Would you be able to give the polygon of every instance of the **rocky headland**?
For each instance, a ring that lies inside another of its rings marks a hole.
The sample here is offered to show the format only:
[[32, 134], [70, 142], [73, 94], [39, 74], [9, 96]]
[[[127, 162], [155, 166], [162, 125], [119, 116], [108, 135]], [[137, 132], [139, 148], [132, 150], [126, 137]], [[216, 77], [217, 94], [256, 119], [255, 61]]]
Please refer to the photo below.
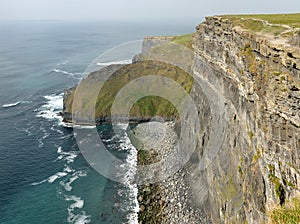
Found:
[[[113, 100], [120, 88], [133, 79], [155, 73], [173, 79], [188, 92], [197, 108], [201, 130], [195, 134], [198, 143], [194, 153], [187, 164], [174, 175], [159, 183], [141, 186], [139, 190], [140, 213], [139, 217], [140, 223], [210, 223], [235, 223], [299, 223], [300, 181], [300, 48], [300, 13], [287, 15], [258, 15], [212, 16], [198, 26], [194, 34], [177, 37], [145, 37], [142, 53], [135, 57], [133, 64], [122, 67], [114, 65], [93, 73], [86, 78], [80, 88], [87, 90], [74, 104], [75, 87], [66, 91], [64, 99], [64, 119], [71, 122], [99, 124], [110, 121], [110, 111]], [[168, 121], [178, 122], [180, 117], [176, 109], [164, 99], [151, 96], [136, 103], [131, 111], [130, 121], [138, 123], [151, 120], [154, 116], [164, 117]], [[102, 100], [96, 100], [95, 113], [90, 112], [94, 105], [89, 103], [93, 91], [93, 86], [104, 81], [101, 74], [112, 73], [110, 81], [103, 88], [99, 95]], [[182, 55], [176, 55], [170, 45], [159, 46], [161, 40], [182, 45], [189, 50]], [[156, 153], [139, 153], [139, 163], [150, 163], [160, 159]], [[172, 123], [166, 123], [169, 135], [167, 143], [163, 143], [161, 149], [167, 152], [173, 141]], [[202, 162], [207, 149], [218, 149], [207, 163]], [[173, 65], [164, 62], [165, 56], [171, 54]], [[153, 55], [160, 60], [151, 60]], [[74, 114], [74, 106], [79, 110]]]

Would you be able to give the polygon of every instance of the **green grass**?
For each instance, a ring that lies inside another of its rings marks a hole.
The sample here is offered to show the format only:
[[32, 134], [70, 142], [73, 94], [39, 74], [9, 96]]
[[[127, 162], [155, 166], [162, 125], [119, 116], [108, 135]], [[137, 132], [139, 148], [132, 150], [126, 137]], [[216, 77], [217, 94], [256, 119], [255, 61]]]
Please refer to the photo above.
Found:
[[173, 41], [167, 42], [162, 42], [161, 44], [154, 47], [150, 49], [149, 53], [146, 55], [144, 55], [144, 59], [147, 60], [168, 61], [168, 62], [178, 66], [186, 71], [191, 71], [191, 67], [194, 59], [194, 52], [192, 49], [192, 38], [193, 34], [183, 34], [185, 35], [177, 36]]
[[[296, 13], [298, 14], [267, 14], [245, 15], [223, 15], [222, 17], [226, 18], [233, 22], [234, 26], [239, 26], [247, 30], [254, 32], [259, 32], [267, 34], [271, 34], [275, 36], [279, 35], [285, 31], [287, 31], [287, 28], [277, 25], [287, 25], [293, 28], [300, 28], [300, 13]], [[268, 22], [273, 25], [267, 25], [260, 21], [255, 20], [255, 19], [262, 20], [264, 20]], [[289, 37], [294, 34], [291, 32], [287, 34], [284, 34], [284, 37]]]
[[276, 208], [270, 213], [270, 220], [272, 224], [299, 224], [300, 222], [300, 198], [298, 197], [293, 199], [292, 200], [284, 205], [284, 206]]
[[227, 15], [221, 16], [230, 19], [242, 19], [240, 18], [249, 19], [259, 19], [268, 21], [268, 22], [273, 24], [288, 25], [295, 28], [300, 28], [300, 13], [297, 13], [293, 14], [259, 14], [239, 15]]
[[273, 174], [269, 174], [269, 179], [274, 185], [276, 196], [280, 199], [282, 194], [281, 190], [281, 186], [280, 179]]
[[[189, 94], [193, 84], [193, 77], [178, 67], [168, 64], [156, 61], [145, 61], [127, 65], [125, 66], [115, 72], [104, 84], [100, 92], [98, 92], [101, 81], [96, 75], [91, 75], [81, 82], [78, 88], [81, 94], [75, 96], [77, 97], [76, 104], [77, 102], [76, 108], [81, 110], [81, 114], [93, 116], [91, 114], [93, 103], [96, 100], [95, 112], [96, 117], [110, 117], [112, 105], [119, 91], [133, 80], [141, 77], [145, 77], [151, 75], [159, 75], [173, 80], [183, 87]], [[174, 105], [167, 100], [158, 96], [146, 96], [137, 101], [130, 110], [130, 117], [139, 117], [150, 118], [154, 116], [159, 116], [172, 119], [178, 117], [178, 113]], [[72, 92], [69, 97], [65, 100], [67, 111], [72, 111], [74, 92]], [[157, 86], [157, 83], [153, 83], [153, 87], [148, 83], [140, 87], [142, 91]], [[137, 96], [140, 94], [138, 90], [133, 93]], [[178, 104], [182, 97], [178, 95]], [[98, 96], [97, 99], [93, 96]]]
[[171, 42], [178, 44], [180, 44], [188, 48], [192, 49], [192, 39], [193, 33], [189, 34], [186, 34], [178, 36], [177, 35], [174, 41]]

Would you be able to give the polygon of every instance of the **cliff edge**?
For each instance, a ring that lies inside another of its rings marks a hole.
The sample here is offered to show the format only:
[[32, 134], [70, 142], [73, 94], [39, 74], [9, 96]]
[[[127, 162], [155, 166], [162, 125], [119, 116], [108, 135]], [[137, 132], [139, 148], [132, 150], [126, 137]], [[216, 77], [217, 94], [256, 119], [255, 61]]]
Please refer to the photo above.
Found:
[[[196, 179], [197, 168], [191, 178], [194, 188], [195, 203], [204, 204], [215, 223], [266, 223], [273, 214], [274, 209], [286, 205], [292, 198], [299, 197], [300, 181], [300, 128], [300, 77], [299, 14], [293, 15], [271, 15], [219, 16], [207, 17], [206, 21], [197, 26], [197, 32], [193, 37], [193, 48], [197, 55], [211, 67], [216, 75], [215, 86], [225, 99], [227, 118], [227, 127], [222, 146], [213, 163], [204, 171], [199, 172]], [[193, 72], [201, 77], [199, 71], [201, 67], [196, 62], [193, 66]]]
[[[276, 211], [292, 208], [287, 206], [294, 201], [300, 201], [300, 69], [300, 14], [290, 14], [288, 15], [251, 15], [217, 16], [206, 17], [206, 21], [197, 26], [196, 33], [177, 39], [179, 43], [192, 50], [197, 59], [188, 64], [185, 70], [192, 73], [194, 80], [189, 78], [187, 73], [175, 67], [170, 67], [163, 64], [147, 62], [144, 66], [151, 68], [158, 66], [162, 72], [173, 71], [173, 76], [190, 94], [197, 107], [202, 129], [197, 135], [197, 149], [184, 169], [189, 169], [184, 178], [189, 187], [186, 193], [190, 195], [193, 204], [204, 210], [206, 214], [210, 216], [214, 223], [266, 223], [271, 220], [275, 223], [283, 223], [281, 217], [277, 216]], [[175, 117], [175, 109], [168, 110], [169, 105], [159, 99], [148, 98], [142, 103], [137, 104], [133, 112], [133, 117], [140, 121], [147, 121], [158, 112], [160, 116]], [[149, 37], [144, 40], [143, 53], [135, 57], [134, 64], [124, 67], [121, 71], [112, 76], [111, 83], [116, 85], [116, 81], [125, 80], [119, 87], [123, 86], [133, 78], [139, 77], [138, 75], [128, 76], [136, 66], [144, 60], [144, 55], [156, 46], [160, 40], [175, 42], [177, 37]], [[220, 120], [214, 123], [212, 115], [214, 111], [213, 103], [210, 96], [203, 95], [203, 89], [208, 88], [212, 94], [222, 98], [222, 108], [224, 108], [224, 129], [218, 130], [222, 133], [222, 141], [213, 135], [217, 130], [213, 129], [213, 125], [220, 124]], [[203, 169], [200, 162], [210, 141], [215, 142], [220, 141], [219, 149], [212, 161]], [[109, 121], [109, 110], [114, 94], [108, 96], [108, 104], [99, 101], [97, 105], [100, 109], [96, 110], [99, 120], [99, 124], [104, 121]], [[71, 121], [73, 89], [66, 91], [64, 101], [64, 112], [65, 120]], [[87, 76], [86, 83], [91, 83], [106, 69]], [[161, 105], [159, 110], [153, 111], [148, 105]], [[294, 221], [300, 213], [287, 213]], [[207, 81], [207, 86], [200, 85], [202, 79]], [[182, 56], [175, 60], [183, 61], [187, 58]], [[113, 85], [108, 85], [103, 97]], [[84, 87], [91, 89], [91, 84]], [[155, 201], [150, 206], [155, 206]], [[163, 202], [168, 205], [168, 200]], [[156, 204], [159, 208], [163, 205]], [[191, 37], [191, 41], [185, 41]], [[117, 94], [117, 90], [112, 93]]]

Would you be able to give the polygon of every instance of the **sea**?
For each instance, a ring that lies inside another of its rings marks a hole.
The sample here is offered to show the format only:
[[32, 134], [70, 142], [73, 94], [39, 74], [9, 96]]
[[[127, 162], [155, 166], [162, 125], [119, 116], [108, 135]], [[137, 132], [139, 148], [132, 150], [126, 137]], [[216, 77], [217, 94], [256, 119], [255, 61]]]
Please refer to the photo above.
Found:
[[[137, 223], [137, 216], [138, 206], [136, 198], [136, 187], [115, 182], [103, 176], [94, 170], [83, 157], [77, 145], [72, 128], [64, 124], [59, 114], [63, 108], [63, 91], [75, 85], [85, 76], [89, 64], [105, 52], [119, 45], [136, 40], [142, 40], [144, 36], [159, 35], [175, 35], [194, 32], [194, 24], [174, 24], [131, 22], [115, 22], [87, 21], [83, 22], [67, 21], [9, 21], [0, 23], [0, 200], [0, 224], [39, 224], [44, 223], [51, 224], [74, 223], [78, 224], [89, 223]], [[120, 136], [116, 136], [111, 125], [98, 126], [98, 133], [106, 144], [107, 148], [125, 159], [131, 159], [129, 150], [134, 150], [125, 132]], [[126, 63], [131, 60], [131, 56], [124, 61], [119, 63]], [[116, 62], [105, 61], [105, 66]]]

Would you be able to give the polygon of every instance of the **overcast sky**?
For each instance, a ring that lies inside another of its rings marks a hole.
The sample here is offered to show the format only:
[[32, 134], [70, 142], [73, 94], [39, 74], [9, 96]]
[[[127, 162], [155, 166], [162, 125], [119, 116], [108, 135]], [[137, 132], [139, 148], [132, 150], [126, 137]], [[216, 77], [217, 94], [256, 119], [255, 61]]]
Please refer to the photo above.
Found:
[[0, 20], [101, 20], [128, 21], [132, 20], [137, 21], [144, 21], [159, 20], [168, 22], [176, 20], [198, 21], [203, 19], [203, 16], [208, 15], [236, 13], [273, 13], [296, 12], [300, 12], [300, 0], [147, 0], [149, 1], [141, 0], [0, 0]]

